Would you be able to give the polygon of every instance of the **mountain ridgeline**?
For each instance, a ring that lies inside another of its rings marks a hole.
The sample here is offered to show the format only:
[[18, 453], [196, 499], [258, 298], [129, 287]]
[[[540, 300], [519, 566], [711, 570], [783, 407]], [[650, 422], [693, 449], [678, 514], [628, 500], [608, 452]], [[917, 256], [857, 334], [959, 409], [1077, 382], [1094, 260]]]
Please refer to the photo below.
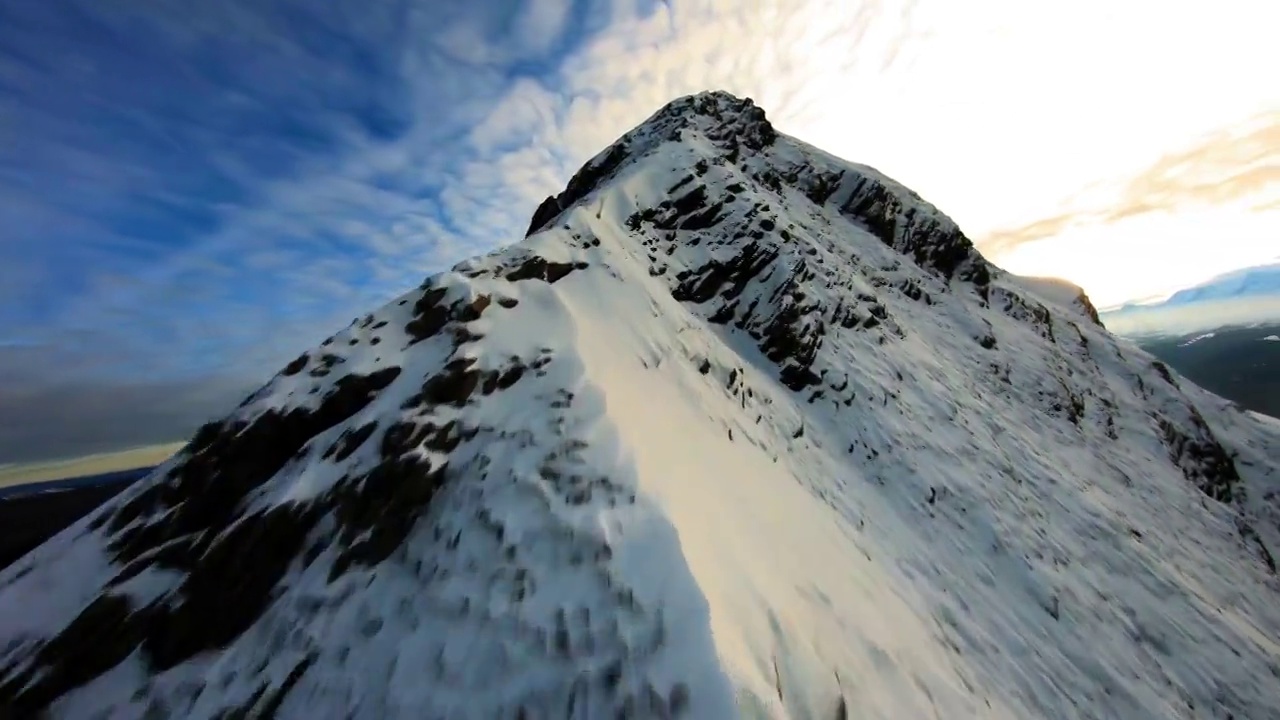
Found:
[[1274, 553], [1280, 544], [1280, 422], [1247, 412], [1184, 381], [1149, 355], [1108, 333], [1079, 287], [1010, 275], [988, 263], [949, 217], [894, 180], [779, 133], [752, 101], [711, 91], [675, 100], [592, 159], [535, 212], [524, 240], [441, 273], [299, 356], [228, 417], [206, 426], [165, 466], [0, 573], [0, 717], [370, 718], [1087, 717], [1280, 717], [1280, 610]]

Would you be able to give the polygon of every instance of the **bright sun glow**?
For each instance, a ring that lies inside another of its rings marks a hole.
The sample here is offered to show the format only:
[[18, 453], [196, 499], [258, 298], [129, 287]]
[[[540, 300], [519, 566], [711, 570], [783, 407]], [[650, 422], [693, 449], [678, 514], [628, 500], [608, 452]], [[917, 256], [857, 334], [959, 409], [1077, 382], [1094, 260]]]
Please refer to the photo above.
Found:
[[1094, 225], [1068, 230], [1051, 239], [1021, 245], [995, 258], [1002, 267], [1017, 274], [1063, 276], [1084, 287], [1095, 304], [1104, 309], [1128, 301], [1162, 297], [1235, 269], [1273, 262], [1280, 256], [1280, 243], [1275, 234], [1280, 225], [1280, 212], [1250, 213], [1235, 207], [1220, 207], [1174, 213], [1149, 213], [1108, 225]]
[[[1278, 219], [1274, 208], [1280, 185], [1274, 172], [1248, 202], [1179, 200], [1171, 206], [1132, 211], [1153, 199], [1121, 194], [1125, 186], [1171, 154], [1198, 147], [1212, 132], [1228, 132], [1280, 110], [1280, 86], [1273, 82], [1272, 69], [1280, 66], [1280, 48], [1270, 36], [1277, 14], [1269, 4], [1236, 0], [1217, 5], [1093, 0], [1065, 5], [989, 0], [976, 4], [921, 0], [897, 18], [886, 10], [870, 26], [860, 22], [869, 5], [838, 2], [795, 3], [789, 10], [809, 18], [775, 27], [762, 12], [744, 12], [731, 33], [699, 20], [694, 3], [650, 20], [654, 52], [631, 52], [630, 77], [673, 77], [676, 61], [686, 68], [695, 48], [731, 42], [758, 58], [744, 69], [741, 63], [680, 71], [688, 90], [722, 86], [760, 101], [780, 129], [845, 158], [879, 167], [952, 215], [979, 245], [991, 234], [1063, 214], [1131, 211], [1126, 219], [1083, 223], [1015, 248], [987, 246], [989, 259], [1018, 273], [1067, 277], [1105, 305], [1170, 292], [1218, 273], [1276, 257]], [[1274, 131], [1246, 150], [1265, 168], [1280, 166]], [[1208, 173], [1197, 165], [1186, 172]]]

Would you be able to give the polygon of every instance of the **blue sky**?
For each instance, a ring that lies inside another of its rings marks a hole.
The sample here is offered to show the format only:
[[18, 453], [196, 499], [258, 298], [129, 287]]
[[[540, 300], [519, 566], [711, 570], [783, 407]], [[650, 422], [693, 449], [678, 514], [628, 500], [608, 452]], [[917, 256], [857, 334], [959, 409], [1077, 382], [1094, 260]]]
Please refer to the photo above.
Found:
[[[521, 80], [545, 81], [559, 58], [608, 19], [609, 8], [582, 2], [369, 2], [243, 1], [193, 4], [139, 0], [19, 0], [0, 5], [0, 306], [0, 422], [0, 462], [154, 442], [225, 410], [288, 357], [435, 271], [499, 243], [506, 228], [525, 221], [536, 200], [522, 188], [449, 181], [503, 149], [500, 135], [483, 147], [467, 138]], [[531, 184], [540, 193], [552, 192], [567, 159], [550, 156], [551, 172]]]
[[[451, 196], [447, 178], [483, 156], [464, 138], [520, 78], [542, 78], [591, 24], [606, 20], [585, 3], [453, 2], [222, 2], [206, 7], [172, 2], [18, 1], [0, 7], [0, 198], [4, 228], [0, 307], [0, 345], [48, 352], [71, 376], [153, 377], [224, 371], [231, 360], [260, 375], [262, 358], [318, 339], [337, 321], [416, 283], [425, 274], [496, 243], [468, 228], [461, 211], [473, 198]], [[524, 215], [530, 198], [515, 198], [509, 213]], [[500, 206], [480, 200], [486, 214]]]
[[[226, 0], [207, 4], [161, 0], [16, 0], [0, 4], [0, 463], [179, 439], [202, 420], [225, 411], [287, 359], [363, 313], [459, 260], [518, 239], [539, 199], [558, 190], [578, 165], [675, 95], [719, 87], [755, 98], [784, 131], [897, 176], [956, 217], [979, 242], [989, 233], [1022, 271], [1061, 266], [1064, 244], [1039, 246], [1038, 222], [1053, 221], [1056, 233], [1108, 226], [1116, 206], [1169, 197], [1168, 188], [1133, 185], [1175, 150], [1196, 158], [1276, 125], [1280, 103], [1263, 69], [1280, 65], [1255, 4], [1227, 2], [1208, 14], [1162, 12], [1160, 2], [1118, 11], [1102, 0], [1037, 15], [1018, 3], [983, 0], [961, 12], [942, 0], [912, 2], [672, 0]], [[1227, 266], [1202, 268], [1208, 274], [1259, 263], [1257, 228], [1246, 224]], [[1185, 34], [1191, 32], [1236, 79], [1228, 83], [1213, 63], [1186, 64]], [[1161, 70], [1124, 64], [1140, 33]], [[1168, 202], [1222, 213], [1196, 186]], [[1088, 58], [1061, 59], [1084, 39], [1094, 48]], [[1191, 284], [1171, 269], [1161, 291]], [[1107, 287], [1124, 300], [1152, 289]]]

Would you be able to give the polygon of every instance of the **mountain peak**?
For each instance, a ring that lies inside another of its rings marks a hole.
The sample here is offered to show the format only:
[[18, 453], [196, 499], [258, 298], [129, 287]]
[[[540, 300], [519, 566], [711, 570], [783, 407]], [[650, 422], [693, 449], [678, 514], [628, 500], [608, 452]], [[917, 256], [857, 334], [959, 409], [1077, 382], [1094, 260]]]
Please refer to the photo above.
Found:
[[778, 134], [767, 118], [764, 110], [755, 104], [751, 98], [739, 98], [725, 91], [716, 90], [680, 97], [667, 104], [637, 129], [638, 133], [669, 134], [683, 125], [697, 125], [713, 140], [723, 145], [726, 152], [731, 152], [740, 144], [751, 150], [759, 150], [773, 142]]
[[453, 267], [298, 356], [226, 418], [205, 426], [171, 462], [0, 574], [0, 717], [517, 717], [928, 717], [943, 703], [952, 717], [1167, 717], [1176, 713], [1275, 719], [1274, 644], [1280, 628], [1273, 549], [1280, 545], [1280, 422], [1236, 410], [1105, 331], [1078, 287], [1014, 276], [990, 266], [948, 216], [896, 181], [775, 131], [750, 102], [708, 92], [673, 102], [584, 166], [522, 241]]
[[736, 157], [742, 148], [758, 151], [772, 142], [778, 135], [764, 113], [751, 99], [741, 99], [725, 91], [705, 91], [675, 99], [664, 106], [613, 144], [587, 162], [573, 176], [560, 194], [546, 198], [535, 212], [526, 235], [530, 235], [546, 227], [562, 212], [587, 196], [629, 161], [653, 150], [664, 142], [679, 142], [684, 129], [695, 130], [725, 153]]
[[[909, 189], [873, 169], [841, 161], [790, 137], [783, 147], [774, 147], [780, 135], [751, 99], [742, 99], [721, 90], [678, 97], [589, 161], [572, 177], [563, 193], [547, 198], [534, 213], [526, 237], [550, 226], [562, 213], [587, 200], [597, 188], [615, 178], [627, 165], [668, 145], [675, 146], [668, 154], [686, 160], [688, 176], [670, 190], [685, 189], [683, 204], [689, 212], [706, 212], [711, 205], [719, 206], [725, 198], [708, 196], [702, 183], [685, 184], [703, 176], [711, 167], [726, 168], [740, 178], [761, 186], [765, 194], [799, 196], [816, 205], [827, 207], [871, 231], [874, 236], [927, 269], [949, 279], [955, 277], [972, 282], [983, 293], [991, 277], [991, 268], [954, 221]], [[703, 193], [692, 208], [693, 193]], [[729, 182], [724, 187], [738, 187], [742, 182]]]

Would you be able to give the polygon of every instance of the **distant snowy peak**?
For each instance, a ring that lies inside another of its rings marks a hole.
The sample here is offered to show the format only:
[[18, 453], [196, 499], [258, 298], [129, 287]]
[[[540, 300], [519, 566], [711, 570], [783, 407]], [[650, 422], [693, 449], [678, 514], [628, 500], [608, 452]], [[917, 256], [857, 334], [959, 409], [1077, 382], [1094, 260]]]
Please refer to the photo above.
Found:
[[1274, 549], [1280, 546], [1280, 422], [1238, 411], [1107, 332], [1078, 286], [1010, 275], [988, 264], [950, 218], [894, 180], [775, 132], [757, 106], [721, 92], [677, 99], [592, 160], [539, 209], [526, 239], [445, 271], [298, 356], [227, 417], [204, 426], [172, 461], [0, 574], [0, 717], [335, 718], [898, 718], [1221, 717], [1280, 718], [1275, 638], [1280, 636]]
[[1133, 302], [1105, 309], [1104, 315], [1116, 317], [1199, 306], [1212, 307], [1214, 303], [1226, 303], [1232, 301], [1258, 301], [1262, 299], [1280, 297], [1280, 263], [1244, 268], [1219, 275], [1192, 287], [1182, 289], [1168, 296]]
[[1167, 305], [1185, 305], [1209, 301], [1270, 295], [1280, 295], [1280, 263], [1258, 267], [1246, 268], [1221, 275], [1197, 286], [1176, 292], [1163, 303]]
[[1197, 335], [1184, 342], [1179, 345], [1181, 347], [1186, 347], [1200, 341], [1212, 338], [1216, 336], [1216, 332], [1210, 332]]

